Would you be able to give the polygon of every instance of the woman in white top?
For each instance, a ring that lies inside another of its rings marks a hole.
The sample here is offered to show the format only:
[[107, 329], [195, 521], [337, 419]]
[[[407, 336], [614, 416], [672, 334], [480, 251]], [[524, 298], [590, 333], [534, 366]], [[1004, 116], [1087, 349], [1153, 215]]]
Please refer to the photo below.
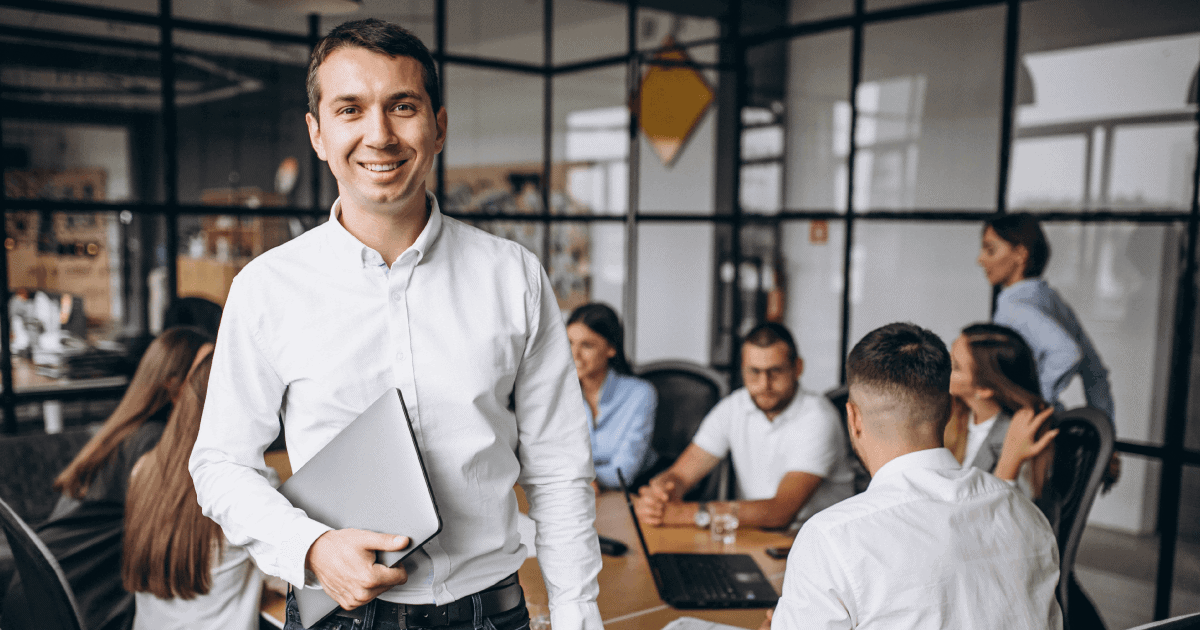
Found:
[[[949, 391], [954, 397], [954, 410], [946, 431], [946, 445], [964, 465], [984, 469], [1002, 479], [1016, 482], [1030, 498], [1038, 498], [1052, 453], [1049, 447], [1058, 431], [1045, 429], [1045, 423], [1054, 409], [1041, 397], [1037, 369], [1032, 352], [1021, 336], [1011, 329], [995, 324], [973, 324], [965, 328], [951, 347], [952, 370]], [[1030, 458], [1033, 465], [1022, 466]]]
[[123, 575], [125, 588], [136, 595], [135, 629], [186, 629], [256, 630], [263, 577], [244, 548], [228, 543], [218, 525], [202, 515], [186, 464], [197, 435], [210, 371], [211, 344], [199, 352], [158, 445], [139, 460], [131, 476], [126, 505]]

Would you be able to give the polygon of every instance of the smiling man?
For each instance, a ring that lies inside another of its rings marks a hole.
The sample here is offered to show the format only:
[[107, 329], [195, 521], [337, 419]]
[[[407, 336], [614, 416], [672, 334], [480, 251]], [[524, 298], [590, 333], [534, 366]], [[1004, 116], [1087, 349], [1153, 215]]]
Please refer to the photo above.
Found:
[[838, 413], [824, 396], [800, 389], [799, 379], [804, 365], [789, 331], [777, 323], [758, 324], [747, 336], [742, 347], [742, 376], [745, 386], [719, 402], [708, 414], [680, 458], [640, 490], [634, 505], [641, 522], [653, 525], [708, 525], [708, 504], [682, 501], [682, 497], [729, 453], [736, 473], [739, 524], [771, 528], [796, 527], [814, 513], [852, 495], [853, 474], [848, 465], [845, 433]]
[[[552, 622], [559, 630], [602, 628], [595, 601], [600, 560], [594, 526], [593, 473], [581, 393], [555, 296], [537, 258], [524, 248], [443, 216], [423, 183], [444, 143], [448, 126], [435, 67], [426, 47], [405, 29], [377, 20], [362, 20], [337, 26], [313, 51], [308, 76], [310, 140], [338, 182], [339, 196], [326, 223], [254, 260], [235, 278], [225, 307], [201, 429], [190, 462], [199, 502], [232, 542], [248, 547], [259, 567], [299, 588], [323, 588], [344, 608], [318, 627], [513, 630], [529, 623], [516, 572], [527, 555], [518, 535], [515, 483], [523, 485], [537, 529], [539, 563], [549, 592]], [[441, 533], [394, 569], [374, 563], [376, 550], [400, 550], [410, 543], [403, 531], [334, 530], [305, 516], [267, 483], [263, 452], [277, 436], [280, 416], [286, 426], [288, 455], [293, 469], [298, 469], [390, 387], [402, 389], [444, 525]], [[293, 600], [288, 597], [288, 630], [300, 627]]]

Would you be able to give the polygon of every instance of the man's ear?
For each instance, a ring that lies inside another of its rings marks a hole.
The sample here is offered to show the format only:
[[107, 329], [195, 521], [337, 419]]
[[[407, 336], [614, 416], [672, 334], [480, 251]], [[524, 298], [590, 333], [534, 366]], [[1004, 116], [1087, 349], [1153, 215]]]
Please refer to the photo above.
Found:
[[323, 161], [327, 161], [322, 139], [319, 120], [311, 113], [306, 113], [305, 117], [311, 144], [318, 156]]
[[846, 404], [847, 418], [847, 426], [850, 434], [857, 439], [862, 437], [863, 427], [863, 422], [860, 410], [854, 402], [847, 400]]
[[436, 148], [435, 153], [440, 153], [443, 149], [446, 138], [448, 121], [447, 112], [444, 106], [439, 109], [436, 117], [437, 135], [435, 140]]
[[804, 359], [798, 356], [795, 361], [795, 365], [796, 377], [799, 378], [802, 376], [804, 369]]

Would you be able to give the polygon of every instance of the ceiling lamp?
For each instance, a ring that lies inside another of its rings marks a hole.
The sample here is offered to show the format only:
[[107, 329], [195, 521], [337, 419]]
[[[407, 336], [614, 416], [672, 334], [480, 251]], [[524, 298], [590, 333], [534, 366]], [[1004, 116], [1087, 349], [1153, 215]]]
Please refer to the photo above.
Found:
[[255, 4], [269, 8], [305, 14], [314, 14], [331, 15], [351, 13], [361, 8], [362, 0], [250, 0]]

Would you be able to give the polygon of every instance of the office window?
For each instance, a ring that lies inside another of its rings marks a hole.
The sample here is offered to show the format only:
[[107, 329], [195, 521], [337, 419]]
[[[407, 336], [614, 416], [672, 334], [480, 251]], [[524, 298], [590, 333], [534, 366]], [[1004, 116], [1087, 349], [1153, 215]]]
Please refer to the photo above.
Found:
[[850, 90], [850, 53], [851, 35], [849, 31], [837, 31], [829, 33], [790, 40], [787, 47], [787, 64], [785, 125], [787, 129], [784, 191], [785, 207], [790, 210], [830, 210], [845, 211], [846, 183], [845, 179], [844, 156], [849, 146], [849, 127], [846, 120], [838, 118], [841, 103], [845, 103]]
[[[235, 24], [245, 27], [257, 28], [303, 35], [308, 31], [306, 12], [275, 4], [258, 3], [236, 0], [210, 0], [203, 2], [185, 2], [176, 0], [172, 2], [172, 12], [174, 17], [212, 22]], [[122, 0], [129, 3], [134, 0]]]
[[[542, 119], [544, 80], [540, 75], [482, 69], [454, 64], [447, 66], [444, 78], [445, 101], [448, 114], [447, 140], [443, 151], [446, 179], [442, 201], [445, 211], [493, 214], [542, 214]], [[507, 103], [506, 107], [496, 107], [497, 102]]]
[[625, 249], [625, 224], [620, 222], [556, 222], [550, 224], [550, 255], [546, 267], [559, 304], [565, 317], [575, 308], [589, 302], [603, 302], [614, 308], [619, 315], [623, 312], [623, 294], [626, 280]]
[[553, 0], [554, 17], [553, 62], [556, 66], [624, 54], [628, 49], [628, 8], [620, 4], [601, 0]]
[[712, 271], [714, 267], [714, 224], [706, 222], [646, 222], [639, 223], [637, 250], [638, 271], [636, 275], [637, 307], [634, 362], [641, 363], [669, 359], [684, 359], [707, 365], [711, 362], [709, 342], [713, 299]]
[[[277, 206], [311, 206], [311, 146], [304, 117], [308, 110], [306, 83], [308, 49], [302, 46], [182, 31], [175, 33], [177, 86], [176, 92], [179, 196], [181, 203], [255, 208]], [[318, 171], [328, 170], [323, 163]]]
[[783, 320], [795, 338], [805, 362], [802, 385], [809, 390], [822, 392], [840, 384], [842, 303], [843, 285], [843, 257], [845, 242], [845, 225], [842, 221], [804, 220], [783, 222], [780, 227], [782, 257], [779, 277], [775, 280], [782, 294]]
[[848, 347], [852, 346], [868, 332], [887, 323], [908, 321], [933, 331], [949, 345], [967, 324], [990, 321], [990, 288], [982, 271], [975, 262], [979, 252], [980, 225], [967, 223], [938, 224], [887, 221], [856, 224], [850, 270], [851, 327]]
[[553, 98], [553, 120], [551, 190], [555, 198], [551, 204], [551, 212], [557, 214], [625, 214], [628, 204], [629, 109], [626, 103], [626, 64], [618, 64], [597, 69], [556, 75], [552, 80]]
[[[865, 26], [862, 81], [857, 94], [859, 113], [855, 178], [855, 207], [860, 210], [939, 209], [989, 209], [995, 205], [1000, 124], [1004, 38], [1004, 7], [987, 7]], [[848, 115], [838, 116], [848, 124]]]
[[1010, 189], [1011, 204], [1017, 207], [1078, 209], [1093, 208], [1156, 208], [1185, 209], [1190, 206], [1196, 130], [1194, 98], [1188, 91], [1200, 58], [1200, 32], [1039, 50], [1037, 40], [1023, 57], [1021, 70], [1028, 79], [1016, 115], [1016, 133]]
[[447, 19], [446, 52], [452, 54], [491, 58], [540, 65], [544, 63], [544, 0], [523, 0], [519, 2], [479, 2], [472, 0], [446, 0]]

